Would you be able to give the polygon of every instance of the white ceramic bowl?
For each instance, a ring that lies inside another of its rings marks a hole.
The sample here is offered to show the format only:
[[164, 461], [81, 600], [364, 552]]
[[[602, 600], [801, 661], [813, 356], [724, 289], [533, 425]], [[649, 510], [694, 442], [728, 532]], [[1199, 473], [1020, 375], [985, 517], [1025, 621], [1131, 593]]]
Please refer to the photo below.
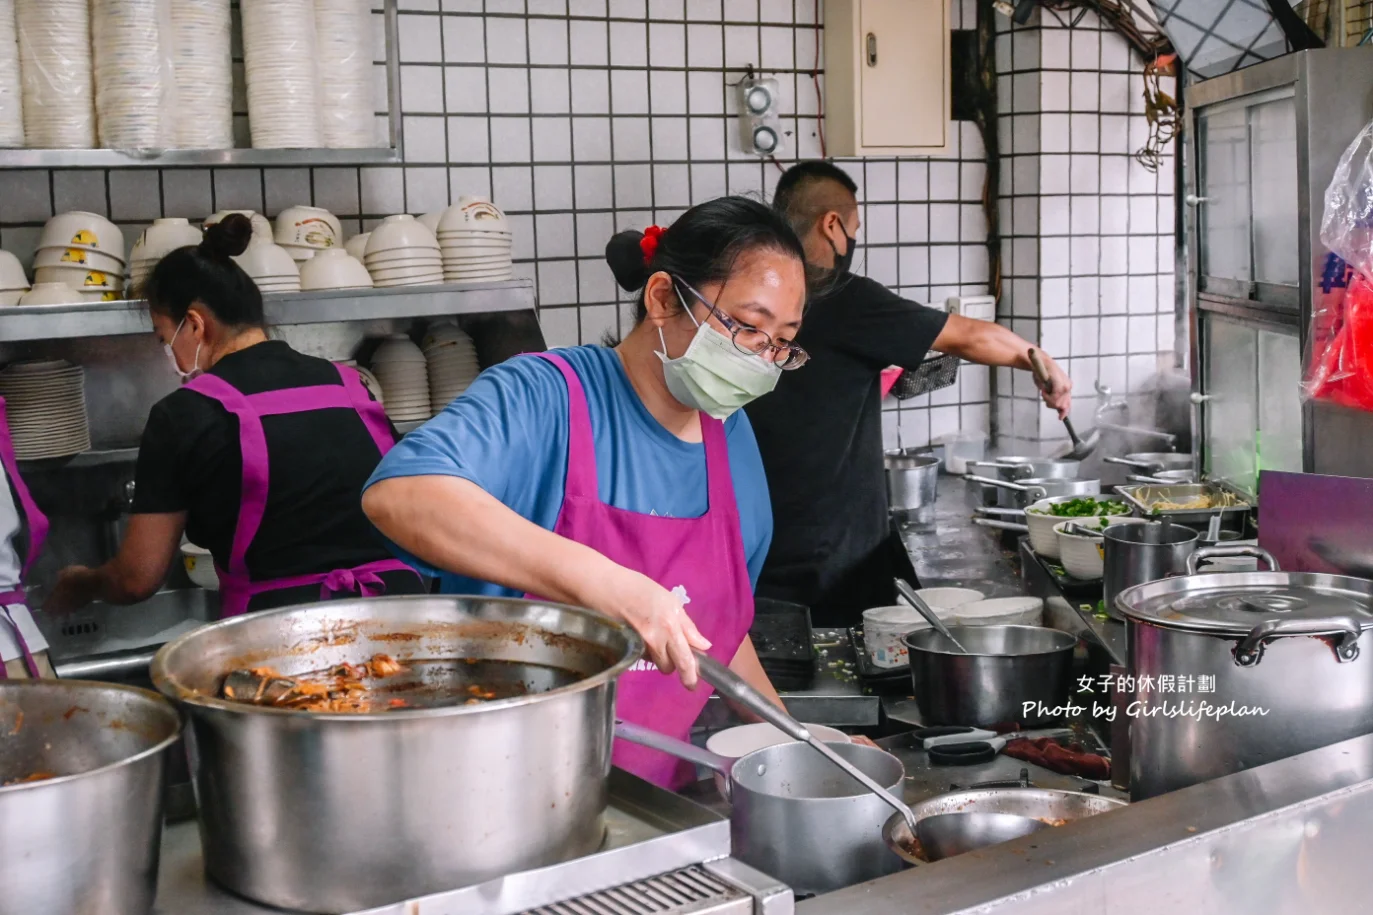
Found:
[[203, 233], [199, 227], [193, 226], [186, 218], [162, 218], [155, 220], [139, 237], [135, 242], [131, 254], [131, 262], [150, 261], [154, 263], [173, 251], [182, 247], [201, 244]]
[[323, 249], [300, 267], [300, 286], [302, 290], [312, 290], [372, 287], [373, 280], [365, 267], [342, 248]]
[[[1058, 542], [1061, 563], [1065, 571], [1072, 577], [1090, 581], [1102, 578], [1104, 573], [1104, 538], [1099, 534], [1088, 536], [1067, 533], [1064, 529], [1070, 524], [1077, 524], [1088, 529], [1100, 524], [1101, 519], [1065, 519], [1054, 525], [1053, 529]], [[1109, 525], [1145, 523], [1143, 518], [1111, 516]]]
[[266, 217], [251, 210], [221, 210], [204, 220], [204, 226], [208, 227], [217, 223], [231, 213], [238, 213], [249, 217], [252, 227], [252, 235], [250, 241], [250, 247], [264, 244], [274, 244], [273, 230], [271, 224]]
[[345, 250], [352, 256], [361, 262], [365, 256], [367, 243], [370, 237], [370, 232], [356, 235], [346, 241], [344, 246]]
[[254, 279], [262, 278], [299, 277], [299, 269], [289, 253], [274, 243], [251, 245], [245, 252], [233, 259]]
[[[774, 746], [792, 742], [792, 738], [774, 726], [765, 722], [759, 722], [725, 729], [710, 736], [706, 742], [706, 749], [721, 756], [737, 759], [752, 752]], [[851, 738], [842, 732], [830, 727], [812, 724], [805, 724], [811, 734], [826, 743], [851, 743]], [[724, 776], [719, 773], [714, 773], [716, 787], [723, 797], [725, 791]]]
[[437, 234], [467, 231], [509, 232], [509, 224], [501, 210], [484, 197], [460, 197], [458, 202], [447, 208], [443, 213], [438, 225]]
[[206, 590], [219, 591], [219, 579], [209, 550], [184, 541], [181, 546], [181, 553], [184, 566], [189, 577], [194, 584]]
[[[868, 609], [863, 612], [864, 643], [870, 659], [875, 666], [889, 669], [899, 667], [908, 663], [908, 651], [902, 640], [905, 635], [918, 629], [929, 628], [929, 624], [919, 612], [913, 608], [903, 604]], [[952, 621], [952, 610], [931, 607], [942, 621]]]
[[428, 249], [438, 252], [439, 248], [437, 240], [432, 232], [412, 216], [404, 213], [388, 217], [370, 233], [364, 253], [369, 256], [382, 252], [401, 248]]
[[291, 206], [277, 216], [275, 226], [275, 241], [281, 245], [320, 249], [342, 246], [343, 234], [340, 220], [326, 209], [309, 206]]
[[953, 611], [953, 623], [962, 626], [997, 625], [1020, 625], [1037, 626], [1043, 624], [1043, 600], [1035, 597], [1023, 596], [982, 600], [964, 604]]
[[123, 262], [126, 256], [124, 236], [114, 223], [100, 215], [82, 211], [74, 211], [55, 216], [45, 225], [37, 247], [83, 248], [100, 252]]
[[397, 269], [411, 267], [423, 267], [442, 266], [442, 259], [438, 254], [422, 249], [398, 249], [393, 252], [388, 252], [389, 257], [376, 255], [366, 256], [363, 262], [370, 269]]
[[61, 282], [47, 282], [43, 283], [35, 283], [31, 290], [23, 294], [18, 303], [20, 305], [42, 305], [75, 303], [83, 301], [82, 294], [65, 283]]
[[973, 589], [948, 587], [918, 589], [916, 592], [943, 620], [944, 614], [938, 612], [944, 610], [951, 610], [964, 604], [985, 599], [985, 593]]
[[80, 266], [67, 266], [65, 267], [40, 267], [35, 270], [35, 283], [65, 283], [75, 289], [82, 290], [97, 289], [102, 290], [123, 289], [123, 275], [105, 273]]
[[[412, 363], [423, 367], [427, 365], [427, 361], [422, 350], [403, 334], [397, 334], [389, 337], [377, 347], [371, 360], [372, 369], [380, 375], [377, 369], [392, 363]], [[424, 377], [422, 368], [419, 377]]]
[[432, 232], [437, 234], [440, 221], [446, 211], [442, 210], [426, 213], [416, 217], [417, 220]]
[[0, 250], [0, 290], [28, 289], [29, 281], [22, 266], [17, 257], [8, 251]]
[[9, 307], [18, 305], [21, 299], [28, 290], [0, 290], [0, 307]]
[[[1089, 523], [1093, 521], [1092, 517], [1070, 518], [1048, 514], [1052, 500], [1046, 499], [1031, 504], [1026, 511], [1026, 521], [1031, 548], [1039, 555], [1048, 559], [1060, 559], [1060, 546], [1054, 528], [1061, 522], [1068, 520], [1080, 521]], [[1093, 499], [1098, 502], [1107, 501], [1124, 502], [1119, 497], [1112, 494], [1094, 495], [1076, 497]], [[1131, 513], [1127, 504], [1123, 511], [1110, 517], [1115, 518], [1126, 517]]]
[[441, 268], [433, 267], [417, 267], [413, 268], [402, 268], [394, 270], [370, 270], [369, 272], [376, 284], [383, 284], [388, 281], [443, 282], [443, 276]]
[[[52, 248], [41, 248], [36, 250], [33, 267], [81, 266], [110, 273], [125, 273], [127, 268], [124, 262], [119, 259], [93, 250], [75, 248], [56, 247]], [[0, 286], [4, 286], [4, 270], [0, 267]], [[134, 263], [131, 257], [130, 266]]]

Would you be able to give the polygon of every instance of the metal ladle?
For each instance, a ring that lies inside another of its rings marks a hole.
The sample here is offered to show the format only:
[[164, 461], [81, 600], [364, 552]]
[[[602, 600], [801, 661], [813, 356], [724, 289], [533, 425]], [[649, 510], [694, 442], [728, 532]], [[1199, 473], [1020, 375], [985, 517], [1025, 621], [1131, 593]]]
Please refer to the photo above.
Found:
[[954, 638], [943, 622], [908, 583], [902, 579], [896, 578], [895, 585], [899, 594], [930, 623], [937, 632], [955, 646], [958, 651], [963, 654], [968, 654], [967, 650]]
[[809, 732], [806, 726], [772, 703], [753, 687], [722, 663], [698, 651], [696, 655], [700, 677], [715, 688], [723, 698], [737, 703], [779, 729], [793, 739], [807, 743], [901, 814], [914, 835], [918, 822], [911, 809], [900, 799]]
[[[1092, 430], [1085, 440], [1079, 437], [1070, 418], [1066, 416], [1061, 419], [1073, 446], [1068, 454], [1072, 458], [1080, 460], [1087, 458], [1095, 451], [1100, 438], [1100, 430]], [[1045, 364], [1039, 350], [1032, 348], [1027, 353], [1034, 375], [1044, 393], [1053, 393], [1053, 387]]]

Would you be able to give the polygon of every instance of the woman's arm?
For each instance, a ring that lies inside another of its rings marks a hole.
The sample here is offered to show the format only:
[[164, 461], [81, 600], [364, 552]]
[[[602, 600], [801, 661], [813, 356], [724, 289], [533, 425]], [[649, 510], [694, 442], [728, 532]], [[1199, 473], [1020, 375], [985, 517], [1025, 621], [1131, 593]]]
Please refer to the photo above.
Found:
[[469, 480], [450, 476], [432, 475], [388, 478], [372, 484], [363, 494], [362, 507], [376, 527], [399, 547], [433, 567], [557, 601], [592, 608], [630, 623], [645, 641], [648, 657], [666, 673], [677, 672], [688, 689], [696, 683], [696, 665], [692, 649], [706, 650], [710, 643], [699, 633], [675, 596], [647, 577], [617, 564], [593, 549], [531, 523]]
[[62, 613], [78, 609], [96, 600], [122, 605], [140, 602], [154, 594], [163, 581], [178, 551], [186, 520], [185, 512], [131, 515], [125, 536], [115, 557], [99, 567], [72, 566], [62, 570], [55, 587], [42, 606], [45, 612]]
[[[762, 666], [750, 637], [747, 634], [728, 667], [757, 690], [773, 704], [785, 710], [785, 706]], [[763, 720], [754, 713], [730, 702], [731, 707], [739, 717], [748, 722], [755, 722]]]

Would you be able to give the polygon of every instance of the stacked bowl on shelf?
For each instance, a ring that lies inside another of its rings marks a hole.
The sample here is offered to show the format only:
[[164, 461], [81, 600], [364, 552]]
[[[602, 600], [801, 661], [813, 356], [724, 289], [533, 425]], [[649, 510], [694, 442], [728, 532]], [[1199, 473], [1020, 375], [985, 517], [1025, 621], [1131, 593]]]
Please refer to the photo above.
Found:
[[345, 251], [360, 262], [365, 262], [366, 247], [370, 237], [371, 232], [365, 232], [354, 236], [346, 241], [344, 247]]
[[373, 286], [372, 278], [364, 266], [342, 248], [330, 248], [322, 251], [300, 265], [300, 288], [304, 291], [357, 288], [369, 288]]
[[162, 27], [163, 0], [102, 0], [91, 5], [91, 35], [98, 133], [101, 146], [119, 149], [154, 149], [172, 145], [176, 136], [171, 122], [176, 113], [167, 109], [173, 98], [169, 91], [174, 78], [164, 51], [164, 41], [170, 44], [170, 35], [163, 35]]
[[[30, 290], [30, 285], [26, 274], [17, 257], [8, 251], [0, 250], [0, 306], [12, 306], [18, 304], [22, 296]], [[4, 0], [0, 0], [2, 6]]]
[[75, 293], [66, 297], [65, 302], [115, 300], [123, 298], [125, 271], [125, 255], [123, 234], [111, 221], [94, 213], [75, 211], [55, 216], [46, 224], [41, 234], [34, 261], [34, 287], [19, 304], [56, 304], [60, 291], [55, 284], [63, 284]]
[[0, 395], [5, 399], [8, 424], [16, 457], [21, 461], [65, 457], [88, 450], [91, 446], [85, 401], [82, 369], [61, 360], [15, 362], [0, 371]]
[[14, 0], [0, 0], [0, 148], [9, 147], [19, 148], [25, 146], [22, 103], [22, 85]]
[[426, 357], [431, 411], [435, 414], [441, 412], [451, 401], [464, 392], [481, 371], [474, 343], [469, 335], [453, 324], [445, 322], [431, 327], [423, 339], [423, 352]]
[[364, 262], [377, 287], [388, 287], [441, 284], [444, 279], [444, 268], [439, 245], [433, 234], [411, 215], [401, 214], [388, 217], [370, 233], [365, 249]]
[[384, 393], [384, 404], [388, 415], [393, 422], [408, 422], [428, 420], [432, 415], [426, 356], [404, 333], [391, 336], [376, 349], [371, 362], [371, 368]]
[[344, 243], [341, 222], [326, 209], [308, 206], [292, 206], [281, 212], [276, 218], [274, 234], [275, 242], [286, 250], [298, 264], [307, 261], [319, 251], [340, 246]]
[[25, 140], [32, 148], [92, 148], [95, 144], [96, 134], [89, 6], [87, 0], [15, 0], [15, 18], [19, 43]]
[[314, 0], [316, 32], [316, 58], [319, 76], [321, 134], [326, 148], [363, 148], [377, 145], [372, 51], [371, 4], [362, 0]]
[[244, 253], [233, 258], [254, 281], [262, 293], [286, 293], [299, 292], [301, 288], [300, 272], [296, 263], [285, 249], [276, 244], [250, 244]]
[[130, 277], [131, 295], [136, 298], [141, 297], [146, 279], [156, 265], [164, 256], [181, 247], [200, 244], [203, 232], [184, 218], [158, 218], [141, 234], [133, 246], [130, 257]]
[[232, 112], [233, 78], [231, 56], [231, 16], [229, 0], [170, 0], [171, 48], [177, 110], [174, 124], [176, 145], [181, 148], [225, 149], [234, 146]]
[[460, 197], [458, 203], [448, 208], [441, 217], [437, 237], [441, 247], [444, 281], [457, 284], [500, 281], [512, 279], [512, 233], [504, 214], [487, 199], [479, 197]]
[[240, 0], [247, 94], [252, 145], [256, 148], [319, 148], [322, 144], [319, 100], [321, 92], [316, 62], [315, 0]]

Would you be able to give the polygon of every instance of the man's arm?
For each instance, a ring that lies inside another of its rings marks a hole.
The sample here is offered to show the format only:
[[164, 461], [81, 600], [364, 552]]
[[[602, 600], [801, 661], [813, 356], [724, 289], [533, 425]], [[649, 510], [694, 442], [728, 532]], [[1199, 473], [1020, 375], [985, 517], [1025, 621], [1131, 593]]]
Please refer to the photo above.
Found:
[[[951, 314], [931, 348], [936, 351], [957, 356], [967, 361], [990, 366], [1003, 366], [1027, 371], [1031, 369], [1028, 354], [1030, 349], [1038, 347], [1006, 328], [996, 323]], [[1061, 418], [1067, 415], [1071, 405], [1071, 380], [1051, 356], [1041, 350], [1050, 376], [1050, 392], [1042, 393], [1045, 403], [1057, 411]]]

